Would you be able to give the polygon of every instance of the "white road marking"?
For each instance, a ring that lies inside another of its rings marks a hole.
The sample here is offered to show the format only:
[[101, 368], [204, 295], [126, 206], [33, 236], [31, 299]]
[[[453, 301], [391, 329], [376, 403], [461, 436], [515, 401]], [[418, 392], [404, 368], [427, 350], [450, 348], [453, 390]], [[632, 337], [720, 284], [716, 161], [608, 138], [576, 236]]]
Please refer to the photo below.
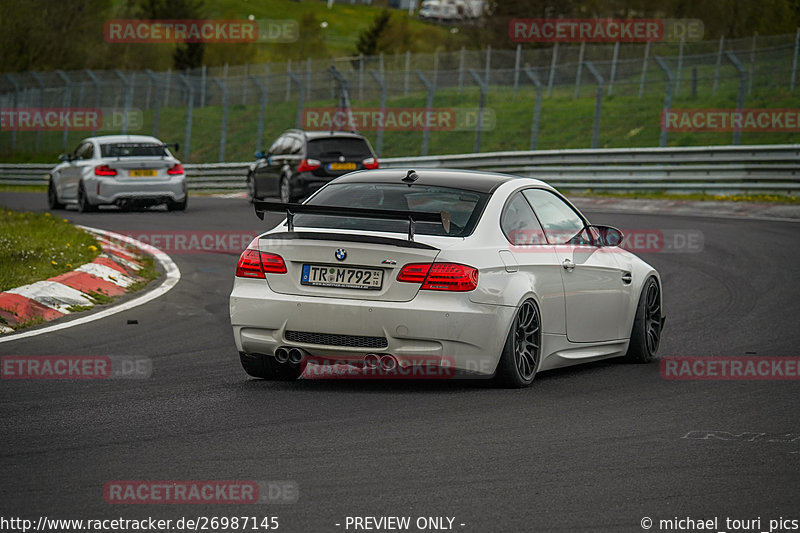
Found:
[[37, 282], [8, 290], [7, 293], [17, 294], [24, 297], [37, 302], [45, 306], [65, 314], [69, 314], [69, 306], [93, 306], [94, 304], [90, 297], [78, 290], [58, 282], [46, 280]]
[[97, 263], [87, 263], [77, 268], [76, 270], [90, 274], [121, 287], [127, 288], [134, 283], [133, 279], [117, 270], [105, 265]]

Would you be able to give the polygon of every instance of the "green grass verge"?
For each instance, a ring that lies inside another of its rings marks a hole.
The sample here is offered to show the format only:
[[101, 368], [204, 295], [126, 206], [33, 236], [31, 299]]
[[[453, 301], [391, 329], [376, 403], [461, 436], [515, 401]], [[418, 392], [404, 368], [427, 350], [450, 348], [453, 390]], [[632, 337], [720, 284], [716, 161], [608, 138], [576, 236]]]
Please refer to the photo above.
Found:
[[154, 258], [149, 255], [141, 255], [138, 259], [142, 266], [142, 267], [137, 273], [138, 276], [142, 278], [142, 280], [136, 282], [128, 287], [128, 292], [135, 292], [140, 290], [147, 286], [152, 281], [160, 277], [162, 273], [157, 270]]
[[52, 216], [48, 213], [42, 214], [15, 211], [5, 208], [0, 208], [0, 291], [46, 279], [72, 270], [82, 264], [92, 261], [102, 251], [99, 243], [89, 234], [74, 226], [65, 219]]

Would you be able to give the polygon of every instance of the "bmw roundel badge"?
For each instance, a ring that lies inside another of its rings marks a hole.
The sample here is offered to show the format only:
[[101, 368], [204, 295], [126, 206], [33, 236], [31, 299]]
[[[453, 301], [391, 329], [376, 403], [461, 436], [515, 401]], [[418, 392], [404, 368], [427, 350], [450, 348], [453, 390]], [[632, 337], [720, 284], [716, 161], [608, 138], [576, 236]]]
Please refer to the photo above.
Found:
[[340, 248], [335, 251], [335, 258], [340, 261], [342, 261], [346, 259], [347, 255], [346, 249]]

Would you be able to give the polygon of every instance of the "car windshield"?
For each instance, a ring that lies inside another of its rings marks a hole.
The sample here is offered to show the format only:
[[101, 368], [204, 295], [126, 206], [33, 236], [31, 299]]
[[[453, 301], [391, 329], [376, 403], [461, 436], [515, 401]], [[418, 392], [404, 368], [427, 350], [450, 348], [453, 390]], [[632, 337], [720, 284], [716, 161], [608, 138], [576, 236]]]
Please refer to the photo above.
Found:
[[109, 143], [101, 145], [101, 151], [102, 157], [142, 157], [153, 156], [160, 157], [169, 155], [165, 148], [162, 144], [154, 143]]
[[366, 141], [359, 138], [328, 137], [310, 140], [308, 141], [308, 158], [321, 160], [335, 158], [342, 156], [348, 159], [365, 159], [373, 156], [373, 155]]
[[348, 217], [346, 208], [360, 208], [425, 212], [447, 212], [450, 216], [450, 227], [447, 233], [441, 223], [417, 222], [414, 229], [416, 234], [462, 237], [469, 235], [473, 230], [482, 212], [489, 195], [472, 191], [450, 188], [420, 185], [409, 186], [402, 184], [372, 183], [335, 183], [326, 187], [308, 201], [308, 205], [338, 206], [344, 208], [341, 216], [313, 215], [308, 214], [295, 216], [294, 221], [295, 226], [406, 233], [408, 229], [408, 222], [404, 220], [388, 220]]

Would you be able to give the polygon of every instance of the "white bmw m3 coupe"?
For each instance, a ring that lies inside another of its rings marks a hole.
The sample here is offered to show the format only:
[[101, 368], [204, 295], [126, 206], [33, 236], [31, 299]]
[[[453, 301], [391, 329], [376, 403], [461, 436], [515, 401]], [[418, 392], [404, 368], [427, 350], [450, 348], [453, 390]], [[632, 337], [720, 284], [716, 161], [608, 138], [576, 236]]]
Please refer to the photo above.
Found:
[[440, 377], [472, 375], [491, 377], [510, 388], [528, 386], [540, 371], [617, 356], [631, 362], [649, 362], [656, 356], [663, 326], [661, 280], [656, 269], [620, 247], [622, 233], [613, 227], [592, 225], [563, 195], [542, 181], [499, 174], [453, 170], [386, 170], [353, 172], [331, 182], [301, 204], [255, 201], [256, 214], [262, 218], [267, 211], [287, 215], [279, 225], [256, 238], [239, 258], [230, 303], [231, 322], [243, 369], [253, 377], [277, 380], [295, 379], [324, 363], [345, 363], [369, 376]]

